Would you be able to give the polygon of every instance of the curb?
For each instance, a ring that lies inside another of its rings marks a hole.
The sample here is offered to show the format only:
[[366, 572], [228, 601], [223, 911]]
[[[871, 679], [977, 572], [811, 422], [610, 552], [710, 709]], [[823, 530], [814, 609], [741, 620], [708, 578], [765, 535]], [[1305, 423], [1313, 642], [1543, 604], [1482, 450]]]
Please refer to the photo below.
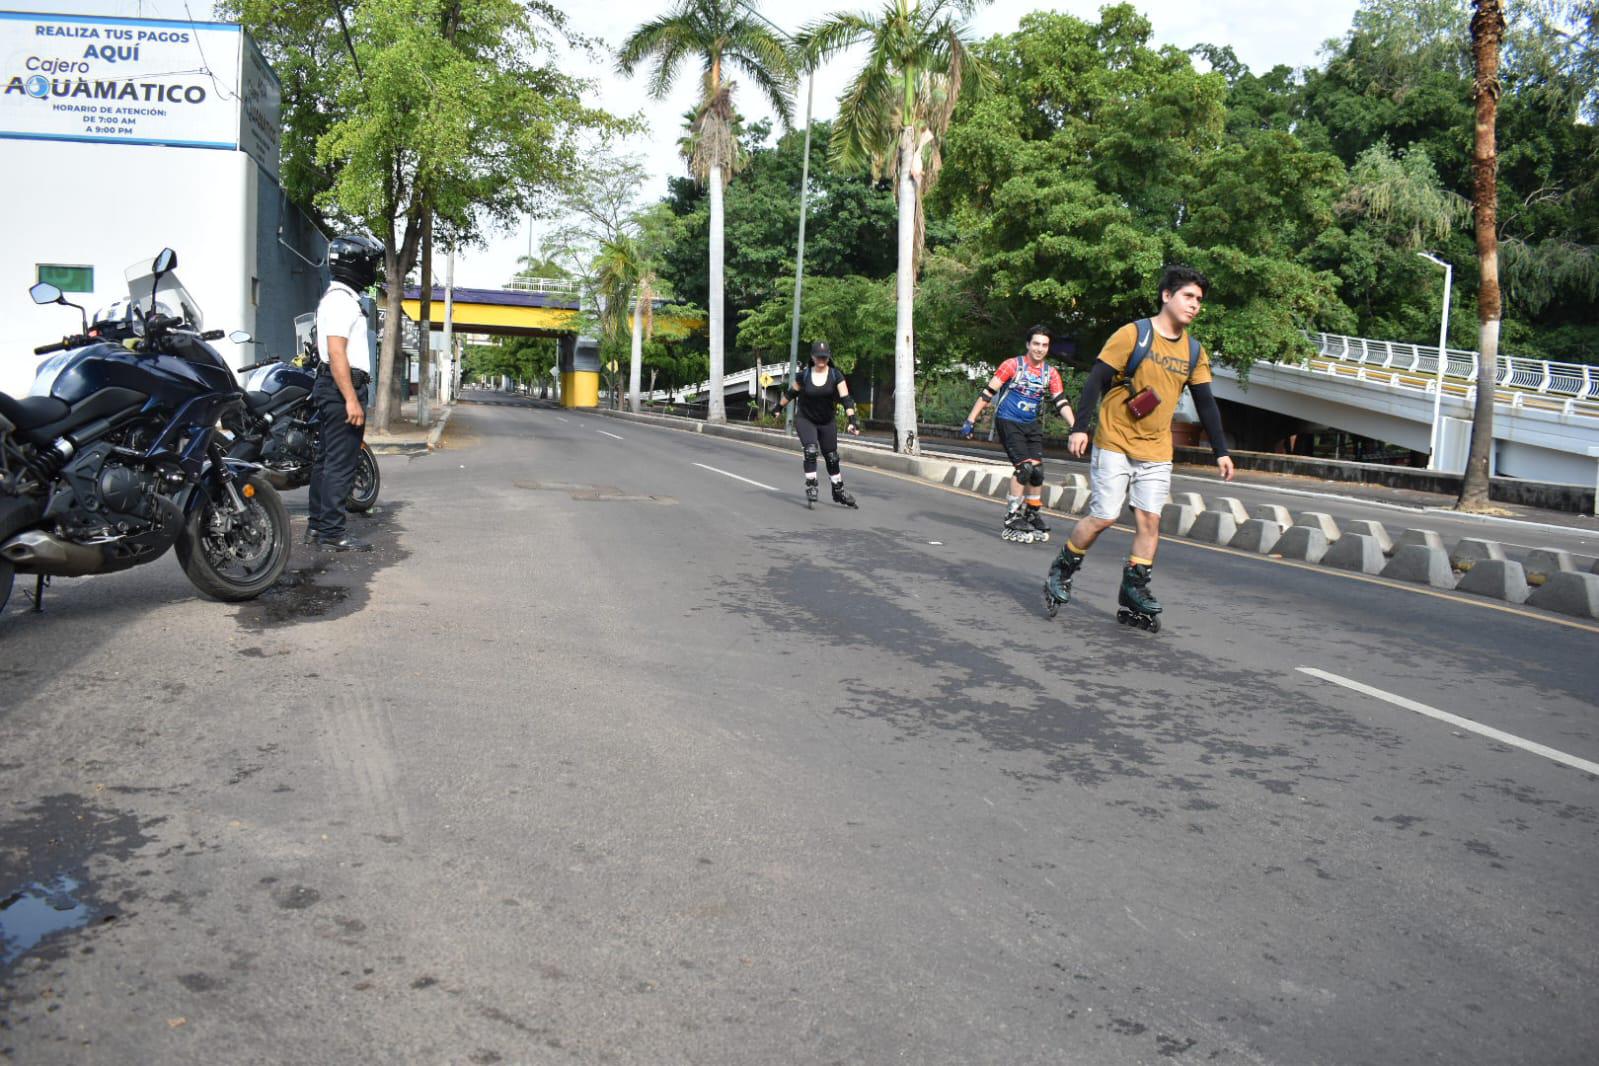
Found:
[[443, 408], [437, 420], [431, 428], [426, 440], [390, 441], [375, 443], [368, 442], [373, 453], [377, 455], [422, 455], [441, 448], [441, 440], [455, 405], [451, 404]]

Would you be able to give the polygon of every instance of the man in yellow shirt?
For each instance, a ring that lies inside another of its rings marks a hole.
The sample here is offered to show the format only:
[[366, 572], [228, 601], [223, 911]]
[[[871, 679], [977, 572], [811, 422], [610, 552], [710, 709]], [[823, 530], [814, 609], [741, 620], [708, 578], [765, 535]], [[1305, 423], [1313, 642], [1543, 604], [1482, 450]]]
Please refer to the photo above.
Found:
[[[1153, 318], [1124, 325], [1106, 342], [1088, 378], [1076, 410], [1097, 421], [1091, 465], [1090, 513], [1078, 522], [1051, 566], [1045, 588], [1046, 609], [1051, 616], [1069, 599], [1072, 581], [1085, 555], [1103, 531], [1116, 522], [1130, 497], [1137, 527], [1119, 593], [1118, 621], [1158, 632], [1161, 606], [1148, 587], [1158, 544], [1160, 513], [1169, 498], [1173, 455], [1171, 421], [1184, 386], [1189, 389], [1224, 480], [1231, 481], [1234, 471], [1211, 386], [1209, 355], [1186, 331], [1201, 309], [1210, 284], [1196, 269], [1176, 264], [1165, 269], [1159, 285], [1161, 309]], [[1078, 424], [1069, 435], [1068, 450], [1079, 458], [1089, 449], [1089, 424]]]

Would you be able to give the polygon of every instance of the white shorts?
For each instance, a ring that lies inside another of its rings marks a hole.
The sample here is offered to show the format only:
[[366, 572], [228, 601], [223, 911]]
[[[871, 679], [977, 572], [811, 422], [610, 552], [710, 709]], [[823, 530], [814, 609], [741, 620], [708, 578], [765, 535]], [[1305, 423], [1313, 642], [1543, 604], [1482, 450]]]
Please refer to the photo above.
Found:
[[1121, 453], [1095, 447], [1090, 464], [1091, 495], [1090, 513], [1093, 517], [1113, 521], [1119, 520], [1130, 493], [1132, 507], [1136, 510], [1159, 514], [1169, 499], [1171, 490], [1172, 462], [1160, 462], [1132, 459]]

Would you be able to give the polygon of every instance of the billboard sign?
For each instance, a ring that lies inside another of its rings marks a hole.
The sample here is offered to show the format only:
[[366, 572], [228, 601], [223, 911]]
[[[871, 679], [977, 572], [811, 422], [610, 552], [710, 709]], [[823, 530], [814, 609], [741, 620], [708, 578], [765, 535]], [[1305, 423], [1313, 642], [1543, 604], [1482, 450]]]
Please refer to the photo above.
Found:
[[278, 86], [269, 69], [260, 71], [251, 81], [271, 87], [258, 93], [271, 107], [261, 106], [260, 131], [255, 128], [256, 119], [241, 118], [240, 66], [244, 35], [236, 25], [165, 20], [55, 14], [0, 12], [0, 137], [162, 145], [234, 150], [241, 148], [241, 122], [250, 132], [249, 152], [276, 174], [276, 137], [270, 153], [264, 152], [265, 125], [276, 125]]

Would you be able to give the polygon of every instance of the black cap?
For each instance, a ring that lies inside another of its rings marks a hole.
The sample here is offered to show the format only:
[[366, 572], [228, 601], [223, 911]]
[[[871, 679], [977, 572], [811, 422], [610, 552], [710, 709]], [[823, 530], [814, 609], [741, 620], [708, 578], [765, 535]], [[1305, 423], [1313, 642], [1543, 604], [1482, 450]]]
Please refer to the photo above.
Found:
[[810, 350], [810, 354], [813, 359], [820, 357], [831, 360], [832, 354], [830, 347], [825, 341], [814, 341]]

